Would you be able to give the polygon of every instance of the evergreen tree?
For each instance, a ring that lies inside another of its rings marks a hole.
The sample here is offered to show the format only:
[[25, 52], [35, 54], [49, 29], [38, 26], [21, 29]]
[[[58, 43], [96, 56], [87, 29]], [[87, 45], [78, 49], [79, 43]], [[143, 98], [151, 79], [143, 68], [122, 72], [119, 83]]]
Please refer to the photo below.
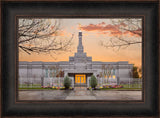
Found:
[[90, 84], [92, 88], [95, 88], [97, 85], [97, 80], [95, 76], [93, 75], [92, 75], [90, 80]]
[[70, 85], [71, 85], [71, 81], [69, 77], [67, 75], [64, 79], [64, 83], [65, 89], [69, 89]]

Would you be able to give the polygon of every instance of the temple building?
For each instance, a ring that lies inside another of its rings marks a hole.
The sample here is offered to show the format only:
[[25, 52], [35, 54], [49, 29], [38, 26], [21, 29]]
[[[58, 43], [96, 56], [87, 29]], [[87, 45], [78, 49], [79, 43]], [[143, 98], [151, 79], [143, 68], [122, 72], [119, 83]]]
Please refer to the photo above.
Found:
[[[57, 81], [61, 81], [58, 83], [63, 83], [63, 82], [64, 77], [68, 75], [72, 80], [72, 87], [75, 87], [80, 85], [83, 86], [89, 86], [89, 80], [91, 76], [91, 75], [95, 75], [99, 84], [100, 85], [104, 85], [102, 84], [106, 83], [106, 79], [104, 78], [107, 78], [107, 82], [111, 81], [117, 83], [117, 84], [122, 81], [128, 81], [132, 74], [131, 74], [133, 66], [133, 64], [129, 64], [128, 61], [110, 62], [92, 61], [92, 57], [88, 57], [86, 53], [84, 52], [84, 48], [82, 42], [82, 32], [80, 31], [78, 35], [79, 41], [78, 48], [77, 46], [77, 51], [74, 55], [73, 57], [69, 57], [69, 61], [51, 62], [32, 62], [20, 61], [19, 64], [19, 75], [20, 83], [24, 83], [28, 81], [28, 80], [33, 83], [36, 83], [36, 81], [41, 83], [41, 85], [47, 85], [51, 83], [52, 83], [52, 85]], [[59, 79], [55, 79], [59, 77], [63, 80]]]

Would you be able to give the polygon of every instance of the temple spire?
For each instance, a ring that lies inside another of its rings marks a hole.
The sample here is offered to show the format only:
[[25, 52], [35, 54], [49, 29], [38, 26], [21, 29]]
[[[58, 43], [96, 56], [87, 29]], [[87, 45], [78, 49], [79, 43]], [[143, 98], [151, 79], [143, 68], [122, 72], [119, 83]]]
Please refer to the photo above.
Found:
[[79, 36], [78, 34], [79, 38], [79, 42], [77, 50], [78, 53], [83, 53], [83, 49], [82, 40], [82, 33], [83, 32], [79, 31]]

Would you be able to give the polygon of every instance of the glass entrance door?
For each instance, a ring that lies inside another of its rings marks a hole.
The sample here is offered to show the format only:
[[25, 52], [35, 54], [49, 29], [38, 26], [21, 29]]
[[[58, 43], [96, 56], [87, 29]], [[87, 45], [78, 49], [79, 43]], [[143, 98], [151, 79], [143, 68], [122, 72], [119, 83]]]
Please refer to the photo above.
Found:
[[86, 83], [86, 75], [84, 74], [76, 74], [75, 77], [75, 83]]

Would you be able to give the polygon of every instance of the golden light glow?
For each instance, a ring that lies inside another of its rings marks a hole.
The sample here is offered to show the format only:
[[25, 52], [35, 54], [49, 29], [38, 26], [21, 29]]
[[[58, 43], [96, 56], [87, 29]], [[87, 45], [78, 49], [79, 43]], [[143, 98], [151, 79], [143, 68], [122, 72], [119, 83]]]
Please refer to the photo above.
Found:
[[81, 31], [81, 26], [83, 26], [79, 23], [78, 22], [79, 28]]
[[117, 77], [114, 75], [111, 77], [114, 79]]
[[75, 83], [86, 83], [86, 75], [84, 74], [76, 74], [75, 77]]

